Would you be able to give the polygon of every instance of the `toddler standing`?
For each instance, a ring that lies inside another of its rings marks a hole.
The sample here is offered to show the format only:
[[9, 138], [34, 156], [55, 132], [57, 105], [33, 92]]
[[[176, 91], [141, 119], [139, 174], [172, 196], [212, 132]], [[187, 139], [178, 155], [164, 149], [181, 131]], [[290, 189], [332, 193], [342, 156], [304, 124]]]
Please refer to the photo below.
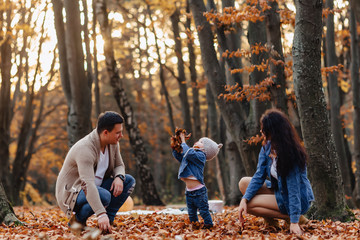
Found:
[[205, 162], [214, 158], [218, 153], [223, 144], [218, 144], [209, 138], [205, 137], [202, 138], [197, 141], [191, 149], [185, 142], [185, 133], [180, 133], [182, 153], [179, 153], [173, 149], [173, 156], [180, 162], [180, 166], [178, 174], [178, 178], [185, 182], [186, 186], [186, 201], [190, 223], [198, 222], [197, 210], [199, 209], [200, 214], [204, 221], [204, 228], [209, 228], [213, 227], [213, 222], [209, 210], [207, 189], [204, 183], [204, 172]]

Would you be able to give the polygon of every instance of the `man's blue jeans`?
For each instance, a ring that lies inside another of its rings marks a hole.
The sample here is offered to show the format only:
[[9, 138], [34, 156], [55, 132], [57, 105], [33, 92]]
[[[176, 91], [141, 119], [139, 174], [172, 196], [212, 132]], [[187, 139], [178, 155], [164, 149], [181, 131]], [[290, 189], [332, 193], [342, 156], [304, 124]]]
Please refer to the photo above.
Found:
[[[113, 197], [112, 191], [110, 192], [111, 185], [114, 179], [110, 178], [104, 179], [100, 187], [98, 187], [99, 195], [102, 203], [106, 209], [110, 222], [111, 223], [113, 222], [117, 212], [122, 205], [123, 205], [127, 198], [132, 192], [135, 186], [135, 179], [130, 175], [126, 174], [123, 188], [123, 192], [117, 197]], [[81, 190], [76, 200], [76, 203], [74, 209], [75, 215], [77, 220], [85, 225], [87, 219], [94, 213], [91, 207], [86, 198], [85, 194], [83, 190]]]
[[211, 225], [213, 225], [212, 219], [209, 210], [208, 199], [207, 188], [204, 186], [203, 188], [193, 191], [186, 191], [186, 203], [187, 205], [189, 218], [190, 222], [198, 222], [197, 209], [199, 209], [200, 214], [204, 221], [204, 224]]

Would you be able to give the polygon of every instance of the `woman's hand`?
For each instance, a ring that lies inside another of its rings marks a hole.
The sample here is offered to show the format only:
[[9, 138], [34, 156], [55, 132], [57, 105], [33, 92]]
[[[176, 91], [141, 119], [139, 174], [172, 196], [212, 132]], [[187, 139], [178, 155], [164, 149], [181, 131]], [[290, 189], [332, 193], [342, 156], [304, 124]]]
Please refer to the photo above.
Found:
[[290, 233], [294, 233], [298, 235], [301, 235], [303, 233], [298, 223], [291, 223], [290, 226]]
[[244, 197], [240, 202], [239, 207], [239, 218], [241, 225], [242, 226], [243, 226], [245, 221], [243, 216], [244, 215], [242, 214], [247, 215], [247, 201]]

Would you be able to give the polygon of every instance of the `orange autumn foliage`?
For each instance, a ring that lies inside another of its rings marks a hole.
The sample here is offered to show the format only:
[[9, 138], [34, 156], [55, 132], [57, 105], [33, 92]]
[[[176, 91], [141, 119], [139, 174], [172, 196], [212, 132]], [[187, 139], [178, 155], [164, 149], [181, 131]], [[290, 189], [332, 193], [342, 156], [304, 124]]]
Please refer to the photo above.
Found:
[[254, 85], [245, 85], [241, 88], [238, 84], [232, 85], [226, 85], [225, 87], [225, 91], [229, 93], [221, 94], [217, 98], [222, 98], [226, 100], [227, 101], [241, 101], [245, 100], [249, 101], [254, 99], [258, 99], [260, 101], [269, 101], [270, 99], [270, 93], [268, 90], [269, 87], [274, 85], [274, 80], [273, 82], [272, 78], [268, 77], [262, 81], [258, 84]]
[[191, 132], [189, 135], [185, 129], [179, 128], [177, 127], [175, 130], [175, 134], [171, 137], [170, 142], [170, 144], [171, 148], [179, 153], [182, 151], [181, 143], [182, 143], [180, 136], [181, 133], [184, 133], [185, 135], [185, 140], [188, 140], [190, 138], [191, 134]]
[[322, 75], [324, 75], [328, 76], [328, 74], [329, 72], [334, 73], [332, 72], [337, 72], [342, 68], [343, 68], [345, 67], [341, 64], [336, 65], [338, 66], [322, 67], [321, 70]]
[[256, 134], [258, 135], [253, 136], [248, 139], [247, 139], [243, 141], [250, 145], [256, 145], [260, 142], [263, 142], [265, 139], [266, 138], [262, 135]]

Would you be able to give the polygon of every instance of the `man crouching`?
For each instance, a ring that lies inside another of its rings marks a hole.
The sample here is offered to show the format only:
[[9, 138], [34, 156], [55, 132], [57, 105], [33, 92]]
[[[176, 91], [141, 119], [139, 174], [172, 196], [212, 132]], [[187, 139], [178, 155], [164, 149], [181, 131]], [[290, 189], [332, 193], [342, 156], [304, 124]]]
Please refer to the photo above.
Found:
[[56, 182], [56, 197], [58, 204], [70, 220], [69, 226], [75, 222], [79, 222], [84, 228], [88, 219], [94, 212], [97, 218], [98, 227], [104, 232], [111, 232], [111, 227], [117, 212], [132, 192], [135, 186], [135, 180], [131, 175], [125, 174], [125, 167], [120, 153], [119, 142], [123, 135], [123, 119], [118, 113], [109, 111], [99, 115], [97, 123], [97, 128], [74, 144], [69, 151], [66, 157], [63, 165]]

